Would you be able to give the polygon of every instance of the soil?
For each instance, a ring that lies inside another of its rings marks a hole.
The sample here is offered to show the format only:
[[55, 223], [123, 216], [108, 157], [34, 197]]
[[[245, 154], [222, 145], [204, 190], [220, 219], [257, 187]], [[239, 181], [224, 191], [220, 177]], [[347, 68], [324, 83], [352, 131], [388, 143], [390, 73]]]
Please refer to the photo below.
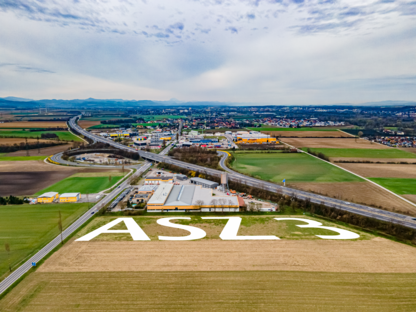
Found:
[[298, 138], [296, 137], [303, 138], [337, 138], [342, 137], [349, 138], [352, 136], [348, 134], [340, 131], [262, 131], [262, 133], [268, 134], [272, 136], [275, 136], [279, 138], [289, 137], [290, 138]]
[[329, 183], [321, 182], [311, 183], [297, 182], [286, 184], [290, 187], [303, 190], [308, 191], [327, 196], [344, 200], [350, 202], [367, 205], [375, 207], [380, 207], [385, 210], [411, 214], [416, 216], [416, 207], [404, 201], [392, 194], [369, 182], [352, 182], [354, 183], [347, 182]]
[[401, 163], [399, 162], [416, 163], [416, 159], [414, 158], [369, 158], [349, 157], [329, 157], [332, 162], [340, 161], [367, 162], [372, 162], [376, 163], [378, 162], [386, 164], [388, 162]]
[[72, 241], [51, 256], [43, 265], [38, 268], [37, 272], [107, 272], [116, 271], [120, 272], [157, 271], [255, 271], [306, 271], [335, 272], [412, 273], [416, 272], [416, 248], [380, 238], [370, 240], [356, 241], [328, 241], [324, 240], [308, 241], [304, 240], [300, 241], [281, 240], [277, 241], [243, 241], [239, 242], [212, 240], [204, 240], [184, 242], [166, 242], [162, 241], [140, 242], [78, 242]]
[[408, 194], [404, 195], [402, 195], [403, 197], [415, 203], [416, 203], [416, 195]]
[[398, 148], [401, 150], [409, 152], [416, 154], [416, 148]]
[[83, 128], [86, 129], [93, 126], [101, 124], [100, 123], [100, 121], [99, 121], [82, 120], [78, 122], [78, 125]]
[[384, 145], [375, 143], [371, 143], [370, 141], [362, 139], [346, 138], [339, 139], [335, 138], [287, 138], [282, 141], [288, 144], [292, 145], [298, 148], [306, 147], [311, 148], [352, 148], [375, 149], [387, 149], [391, 148]]
[[356, 164], [350, 163], [340, 163], [336, 164], [348, 170], [358, 174], [364, 177], [377, 178], [416, 178], [416, 165], [400, 164], [372, 164], [360, 163]]
[[[0, 138], [0, 145], [10, 145], [24, 143], [26, 142], [25, 138]], [[32, 139], [28, 138], [27, 141], [28, 143], [32, 144], [37, 143], [37, 139]], [[39, 142], [45, 142], [49, 143], [51, 142], [50, 140], [40, 139]], [[1, 132], [0, 130], [0, 134], [1, 136]]]
[[[33, 156], [49, 156], [64, 151], [73, 146], [73, 144], [65, 144], [63, 145], [55, 146], [43, 148], [40, 149], [40, 153], [38, 153], [38, 149], [33, 149], [29, 150], [30, 155]], [[26, 150], [22, 150], [18, 151], [6, 154], [5, 156], [26, 156]]]
[[4, 123], [0, 124], [0, 128], [52, 128], [58, 128], [56, 127], [63, 128], [67, 129], [67, 125], [66, 122], [62, 121], [32, 121], [24, 122], [20, 121], [18, 122], [12, 122]]

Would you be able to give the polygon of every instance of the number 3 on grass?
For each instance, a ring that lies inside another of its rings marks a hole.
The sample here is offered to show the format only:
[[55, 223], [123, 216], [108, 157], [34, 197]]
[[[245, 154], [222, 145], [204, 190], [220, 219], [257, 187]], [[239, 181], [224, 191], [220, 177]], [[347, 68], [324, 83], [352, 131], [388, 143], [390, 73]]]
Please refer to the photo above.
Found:
[[339, 235], [315, 235], [323, 239], [355, 239], [360, 237], [359, 235], [350, 231], [333, 227], [323, 226], [322, 227], [322, 223], [315, 221], [306, 219], [298, 218], [274, 218], [278, 221], [285, 220], [292, 220], [304, 222], [309, 224], [303, 225], [296, 225], [297, 227], [304, 228], [317, 228], [329, 230], [339, 233]]

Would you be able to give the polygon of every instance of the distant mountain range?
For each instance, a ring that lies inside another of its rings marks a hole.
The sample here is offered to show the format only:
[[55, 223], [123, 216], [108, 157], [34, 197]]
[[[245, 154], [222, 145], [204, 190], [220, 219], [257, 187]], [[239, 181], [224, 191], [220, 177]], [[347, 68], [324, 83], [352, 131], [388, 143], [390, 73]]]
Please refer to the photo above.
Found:
[[[87, 109], [91, 108], [112, 106], [113, 107], [124, 107], [128, 108], [156, 106], [177, 106], [181, 107], [198, 106], [280, 106], [304, 106], [302, 105], [295, 105], [277, 104], [273, 105], [269, 104], [247, 103], [226, 102], [206, 101], [191, 101], [185, 102], [173, 98], [167, 101], [137, 100], [109, 99], [93, 99], [95, 98], [66, 100], [58, 99], [49, 99], [35, 100], [10, 96], [6, 97], [0, 98], [0, 106], [9, 107], [55, 107], [81, 109]], [[313, 105], [306, 104], [305, 106], [416, 106], [416, 101], [397, 101], [392, 100], [388, 101], [370, 102], [357, 104], [345, 103], [322, 105], [317, 104]]]

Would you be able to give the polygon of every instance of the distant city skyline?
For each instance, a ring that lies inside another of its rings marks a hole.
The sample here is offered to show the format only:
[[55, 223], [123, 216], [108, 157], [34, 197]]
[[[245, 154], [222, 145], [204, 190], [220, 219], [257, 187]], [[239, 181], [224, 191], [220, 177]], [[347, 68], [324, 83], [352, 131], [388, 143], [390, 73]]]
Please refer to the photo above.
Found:
[[116, 1], [42, 0], [2, 0], [0, 6], [0, 97], [13, 96], [34, 99], [124, 99], [165, 101], [174, 98], [184, 101], [210, 101], [285, 105], [359, 103], [393, 100], [416, 101], [416, 2], [400, 0], [357, 1], [335, 0], [236, 0]]

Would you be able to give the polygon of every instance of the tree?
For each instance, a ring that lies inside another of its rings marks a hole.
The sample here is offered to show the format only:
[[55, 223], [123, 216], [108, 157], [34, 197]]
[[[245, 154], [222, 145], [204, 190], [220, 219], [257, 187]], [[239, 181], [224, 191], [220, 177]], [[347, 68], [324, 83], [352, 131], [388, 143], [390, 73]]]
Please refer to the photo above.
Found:
[[212, 199], [214, 200], [211, 200], [210, 204], [214, 209], [214, 211], [216, 211], [217, 203], [217, 199]]
[[6, 242], [5, 245], [5, 249], [8, 254], [8, 261], [9, 269], [10, 273], [12, 271], [11, 267], [10, 258], [10, 247], [9, 243]]
[[124, 163], [122, 166], [122, 173], [124, 173]]
[[194, 204], [195, 204], [195, 206], [199, 209], [201, 209], [204, 204], [204, 201], [202, 200], [196, 200]]
[[358, 132], [358, 137], [361, 138], [363, 136], [363, 132], [361, 131]]
[[222, 198], [218, 200], [219, 204], [221, 206], [222, 214], [224, 211], [224, 206], [226, 205], [227, 201], [226, 199]]
[[111, 183], [112, 178], [111, 174], [108, 178], [109, 178], [109, 182]]
[[58, 216], [59, 216], [58, 223], [58, 227], [60, 231], [61, 239], [61, 243], [63, 246], [63, 238], [62, 231], [63, 233], [62, 219], [60, 210], [59, 209]]

